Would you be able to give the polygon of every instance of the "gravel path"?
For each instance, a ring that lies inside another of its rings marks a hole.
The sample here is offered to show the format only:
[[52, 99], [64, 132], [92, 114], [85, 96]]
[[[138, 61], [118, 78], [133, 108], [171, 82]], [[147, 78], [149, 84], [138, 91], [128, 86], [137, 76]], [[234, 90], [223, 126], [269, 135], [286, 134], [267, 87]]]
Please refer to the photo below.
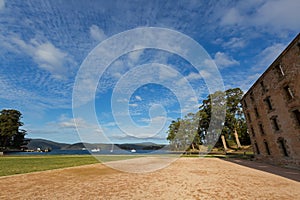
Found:
[[[299, 171], [295, 170], [289, 170], [265, 164], [263, 164], [266, 168], [282, 176], [273, 174], [260, 170], [261, 163], [248, 161], [230, 160], [229, 161], [213, 158], [181, 158], [163, 169], [147, 173], [128, 173], [115, 170], [108, 167], [102, 164], [96, 164], [62, 169], [18, 175], [3, 177], [0, 178], [0, 199], [119, 199], [185, 199], [280, 199], [300, 199], [300, 183], [297, 181], [300, 176]], [[117, 165], [128, 164], [128, 161], [113, 162]], [[144, 157], [142, 162], [150, 163]], [[142, 161], [132, 159], [131, 162]], [[288, 178], [292, 175], [295, 179]], [[238, 163], [243, 161], [243, 165]], [[290, 175], [285, 177], [284, 174]]]

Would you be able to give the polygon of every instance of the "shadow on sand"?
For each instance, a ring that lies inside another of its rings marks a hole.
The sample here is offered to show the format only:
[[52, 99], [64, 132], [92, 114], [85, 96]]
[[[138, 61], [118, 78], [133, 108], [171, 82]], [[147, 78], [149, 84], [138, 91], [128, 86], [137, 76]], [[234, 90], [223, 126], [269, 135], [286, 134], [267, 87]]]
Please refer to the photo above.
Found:
[[293, 180], [299, 182], [300, 182], [300, 170], [287, 168], [276, 166], [269, 164], [256, 161], [245, 160], [236, 158], [230, 158], [226, 159], [223, 159], [223, 160], [243, 166], [266, 172], [276, 175]]

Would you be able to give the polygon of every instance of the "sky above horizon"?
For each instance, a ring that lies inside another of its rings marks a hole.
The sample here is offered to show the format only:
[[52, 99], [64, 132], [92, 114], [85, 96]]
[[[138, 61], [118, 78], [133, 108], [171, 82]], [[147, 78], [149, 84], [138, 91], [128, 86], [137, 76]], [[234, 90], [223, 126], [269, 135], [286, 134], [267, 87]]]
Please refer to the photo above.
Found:
[[[168, 123], [189, 112], [196, 112], [199, 105], [211, 90], [212, 84], [221, 80], [225, 89], [239, 87], [246, 92], [257, 79], [269, 66], [300, 31], [300, 4], [298, 0], [204, 1], [125, 1], [28, 1], [0, 0], [0, 109], [18, 109], [23, 115], [24, 128], [28, 133], [27, 138], [41, 138], [61, 142], [73, 143], [82, 141], [89, 142], [112, 142], [116, 143], [143, 142], [167, 143], [166, 139]], [[192, 52], [184, 46], [192, 40], [204, 49], [195, 52], [201, 54], [204, 64], [197, 68], [184, 56]], [[131, 51], [118, 52], [124, 45], [132, 45]], [[102, 61], [112, 61], [105, 67], [101, 66]], [[88, 108], [84, 106], [87, 101], [92, 108]], [[163, 29], [148, 29], [148, 27], [155, 27]]]

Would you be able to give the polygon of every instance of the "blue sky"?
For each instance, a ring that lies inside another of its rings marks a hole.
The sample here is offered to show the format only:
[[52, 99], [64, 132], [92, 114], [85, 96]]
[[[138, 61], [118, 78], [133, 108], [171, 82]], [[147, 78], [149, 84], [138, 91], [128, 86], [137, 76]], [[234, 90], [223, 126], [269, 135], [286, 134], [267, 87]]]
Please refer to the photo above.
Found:
[[[138, 28], [157, 27], [175, 31], [191, 38], [201, 45], [217, 66], [225, 88], [240, 87], [245, 92], [298, 33], [300, 29], [300, 4], [298, 0], [278, 0], [270, 1], [262, 0], [240, 1], [91, 1], [28, 1], [0, 0], [0, 101], [1, 109], [12, 108], [20, 110], [23, 114], [23, 121], [29, 138], [43, 138], [61, 142], [75, 143], [82, 140], [90, 142], [140, 142], [151, 141], [159, 143], [166, 143], [166, 130], [171, 120], [182, 116], [185, 112], [196, 111], [202, 99], [208, 95], [209, 89], [206, 82], [215, 80], [209, 74], [209, 64], [199, 71], [189, 62], [180, 56], [162, 49], [138, 48], [115, 59], [105, 70], [97, 83], [89, 83], [89, 79], [83, 80], [84, 87], [95, 84], [94, 98], [91, 105], [95, 108], [92, 113], [74, 105], [74, 97], [84, 99], [84, 95], [74, 96], [73, 91], [81, 68], [91, 53], [112, 37], [125, 31]], [[137, 87], [121, 99], [122, 94], [117, 89], [125, 90], [131, 87]], [[138, 127], [135, 131], [126, 121], [128, 113], [133, 123]], [[128, 112], [119, 112], [119, 105], [127, 105]], [[189, 102], [187, 111], [179, 102]], [[113, 47], [105, 52], [111, 55]], [[149, 68], [148, 63], [157, 63]], [[156, 78], [165, 82], [155, 82]], [[181, 89], [180, 94], [176, 94], [177, 89]], [[79, 131], [78, 135], [74, 121]], [[134, 86], [137, 81], [140, 85]]]

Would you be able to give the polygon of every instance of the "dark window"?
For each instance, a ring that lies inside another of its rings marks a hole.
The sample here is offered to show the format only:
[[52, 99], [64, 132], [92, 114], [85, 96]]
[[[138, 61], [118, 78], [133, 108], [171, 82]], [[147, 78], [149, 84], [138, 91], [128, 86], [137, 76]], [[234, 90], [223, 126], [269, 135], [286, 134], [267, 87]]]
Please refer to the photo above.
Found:
[[267, 142], [265, 140], [264, 142], [267, 154], [270, 155], [271, 155], [269, 147]]
[[263, 125], [261, 124], [259, 124], [260, 131], [263, 136], [265, 133], [263, 127]]
[[279, 64], [276, 66], [276, 70], [280, 78], [284, 77], [285, 73], [284, 74], [283, 68], [281, 64]]
[[271, 109], [272, 111], [273, 109], [271, 102], [270, 97], [268, 97], [264, 99], [265, 102], [270, 112]]
[[251, 127], [252, 136], [255, 137], [255, 133], [253, 127]]
[[296, 119], [298, 123], [299, 126], [300, 124], [300, 114], [299, 110], [294, 110], [293, 112]]
[[279, 144], [281, 149], [284, 156], [288, 157], [289, 156], [287, 150], [285, 142], [283, 138], [279, 138], [278, 141]]
[[277, 131], [280, 129], [278, 124], [277, 117], [278, 116], [275, 116], [271, 118], [271, 119], [273, 126], [274, 130]]
[[260, 153], [257, 143], [255, 141], [254, 145], [255, 143], [255, 146], [257, 154], [261, 154]]
[[293, 99], [294, 97], [294, 95], [290, 87], [288, 85], [284, 87], [285, 92], [288, 99], [289, 100]]
[[267, 90], [266, 86], [265, 86], [263, 81], [260, 82], [260, 83], [263, 93], [267, 92]]
[[255, 106], [254, 111], [255, 109], [255, 114], [258, 119], [259, 115], [258, 110]]

